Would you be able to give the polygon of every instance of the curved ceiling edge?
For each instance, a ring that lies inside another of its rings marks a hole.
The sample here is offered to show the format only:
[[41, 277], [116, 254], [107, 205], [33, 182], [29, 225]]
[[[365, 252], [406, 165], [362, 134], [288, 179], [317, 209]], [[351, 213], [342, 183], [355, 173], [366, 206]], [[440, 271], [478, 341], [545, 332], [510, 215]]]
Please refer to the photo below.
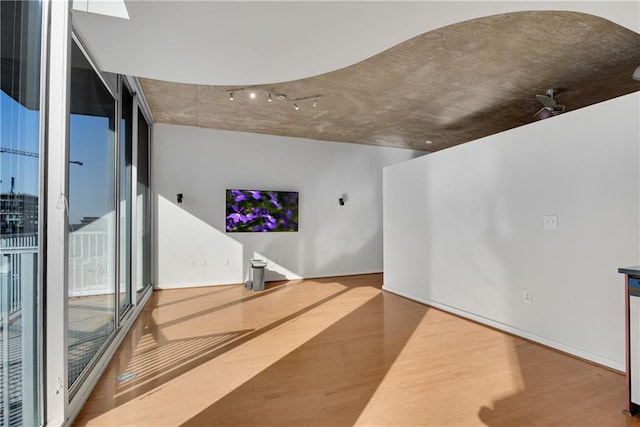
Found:
[[243, 88], [224, 86], [184, 84], [141, 78], [141, 84], [157, 122], [216, 129], [268, 134], [319, 140], [356, 143], [433, 151], [444, 149], [533, 122], [545, 115], [551, 117], [640, 90], [640, 83], [631, 77], [640, 62], [640, 35], [601, 17], [580, 12], [558, 11], [527, 11], [492, 15], [461, 22], [424, 33], [351, 66], [309, 78]]
[[74, 23], [102, 68], [106, 71], [176, 82], [215, 85], [244, 85], [291, 81], [327, 73], [353, 65], [423, 33], [459, 22], [497, 14], [527, 10], [559, 9], [587, 13], [602, 17], [638, 32], [640, 25], [640, 8], [637, 2], [585, 2], [525, 1], [495, 2], [471, 1], [370, 2], [228, 2], [126, 1], [131, 19], [123, 20], [81, 12], [74, 12]]

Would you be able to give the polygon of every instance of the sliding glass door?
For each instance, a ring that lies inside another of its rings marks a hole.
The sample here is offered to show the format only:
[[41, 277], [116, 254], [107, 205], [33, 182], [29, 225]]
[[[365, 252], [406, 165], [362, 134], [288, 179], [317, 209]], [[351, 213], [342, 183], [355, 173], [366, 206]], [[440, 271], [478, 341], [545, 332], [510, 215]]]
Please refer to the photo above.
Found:
[[68, 384], [70, 389], [98, 354], [115, 330], [116, 258], [116, 125], [116, 101], [114, 96], [86, 58], [80, 47], [73, 41], [72, 51], [70, 114], [68, 207], [69, 211], [68, 237], [69, 241], [68, 264]]
[[40, 339], [38, 326], [41, 321], [39, 301], [39, 271], [41, 186], [40, 83], [42, 4], [37, 1], [0, 1], [1, 50], [0, 135], [0, 375], [2, 382], [0, 389], [0, 426], [36, 425], [40, 423], [39, 410], [39, 379]]

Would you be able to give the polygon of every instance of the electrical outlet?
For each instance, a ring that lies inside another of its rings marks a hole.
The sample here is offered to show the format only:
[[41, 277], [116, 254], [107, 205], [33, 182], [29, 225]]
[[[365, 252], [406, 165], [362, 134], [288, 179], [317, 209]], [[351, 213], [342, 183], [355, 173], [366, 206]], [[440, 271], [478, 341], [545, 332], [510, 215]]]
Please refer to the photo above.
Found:
[[523, 299], [526, 304], [531, 304], [532, 302], [532, 292], [527, 290], [523, 292]]
[[557, 229], [558, 227], [558, 216], [556, 215], [544, 215], [543, 219], [543, 223], [544, 229]]

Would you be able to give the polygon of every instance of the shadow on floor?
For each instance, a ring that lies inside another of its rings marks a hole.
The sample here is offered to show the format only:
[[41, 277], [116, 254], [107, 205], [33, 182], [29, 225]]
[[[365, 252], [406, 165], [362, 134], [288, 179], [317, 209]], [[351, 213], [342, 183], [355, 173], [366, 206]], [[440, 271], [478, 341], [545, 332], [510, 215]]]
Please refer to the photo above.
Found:
[[409, 310], [401, 298], [393, 295], [380, 293], [346, 316], [250, 380], [184, 423], [184, 427], [238, 424], [249, 425], [288, 425], [349, 426], [354, 424], [427, 311], [428, 307], [417, 304]]
[[[519, 373], [522, 379], [523, 389], [519, 392], [494, 402], [493, 408], [483, 407], [478, 412], [479, 418], [488, 426], [492, 427], [536, 425], [545, 426], [556, 426], [579, 425], [583, 426], [630, 425], [640, 425], [640, 420], [623, 415], [626, 396], [624, 375], [613, 375], [609, 370], [527, 341], [517, 337], [511, 337], [517, 358]], [[618, 404], [621, 411], [612, 411]]]
[[[119, 385], [114, 405], [118, 406], [179, 376], [239, 346], [244, 344], [277, 327], [291, 321], [307, 312], [328, 302], [347, 292], [350, 288], [346, 288], [256, 330], [233, 331], [221, 336], [214, 334], [216, 336], [196, 337], [185, 340], [179, 340], [179, 344], [174, 341], [168, 341], [162, 337], [161, 328], [174, 325], [183, 321], [189, 320], [205, 313], [202, 312], [164, 323], [160, 326], [154, 323], [152, 315], [145, 317], [145, 328], [146, 336], [154, 338], [156, 343], [151, 343], [152, 360], [157, 361], [155, 365], [148, 367], [149, 371], [153, 373], [153, 377], [144, 381], [134, 381], [130, 384]], [[165, 351], [169, 351], [169, 347], [176, 346], [178, 347], [194, 346], [198, 348], [197, 352], [188, 352], [179, 363], [167, 362], [159, 354]], [[223, 305], [225, 307], [233, 305], [265, 295], [265, 292], [240, 299]], [[127, 366], [138, 363], [135, 357], [144, 357], [138, 352], [131, 356]], [[207, 313], [218, 310], [223, 306], [219, 306], [205, 311]], [[205, 338], [206, 343], [194, 343]], [[138, 347], [145, 346], [142, 342]], [[275, 287], [274, 291], [280, 289]], [[162, 365], [166, 362], [167, 366]]]

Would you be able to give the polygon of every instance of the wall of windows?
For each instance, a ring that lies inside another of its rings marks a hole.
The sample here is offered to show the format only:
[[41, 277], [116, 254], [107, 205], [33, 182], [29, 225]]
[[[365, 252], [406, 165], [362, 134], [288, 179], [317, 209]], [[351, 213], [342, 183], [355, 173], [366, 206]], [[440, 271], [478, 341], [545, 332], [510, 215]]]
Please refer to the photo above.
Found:
[[70, 3], [53, 0], [27, 1], [4, 0], [0, 2], [1, 51], [0, 56], [0, 373], [0, 427], [13, 426], [64, 425], [75, 415], [97, 381], [102, 371], [149, 296], [151, 289], [151, 196], [149, 184], [150, 116], [136, 80], [99, 71], [78, 36], [72, 37]]
[[[140, 97], [132, 94], [130, 83], [124, 76], [106, 75], [97, 69], [78, 38], [74, 37], [71, 47], [71, 57], [68, 161], [68, 256], [66, 325], [67, 329], [67, 384], [69, 402], [76, 401], [75, 408], [80, 405], [97, 379], [96, 369], [115, 347], [115, 337], [119, 332], [122, 337], [128, 318], [139, 312], [128, 308], [138, 306], [151, 285], [151, 194], [149, 184], [150, 125], [141, 107], [144, 103]], [[137, 263], [132, 263], [135, 247]], [[137, 200], [133, 203], [134, 193]]]

